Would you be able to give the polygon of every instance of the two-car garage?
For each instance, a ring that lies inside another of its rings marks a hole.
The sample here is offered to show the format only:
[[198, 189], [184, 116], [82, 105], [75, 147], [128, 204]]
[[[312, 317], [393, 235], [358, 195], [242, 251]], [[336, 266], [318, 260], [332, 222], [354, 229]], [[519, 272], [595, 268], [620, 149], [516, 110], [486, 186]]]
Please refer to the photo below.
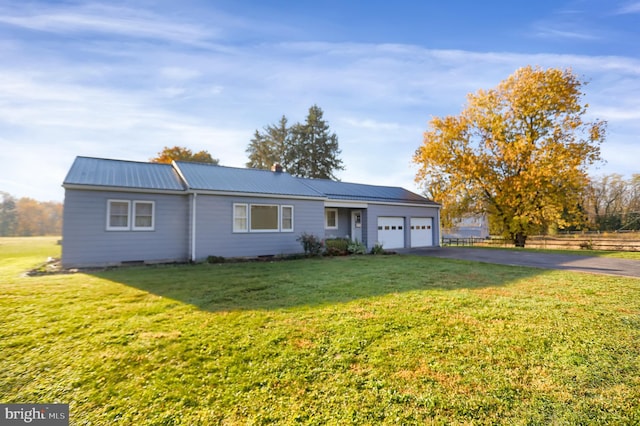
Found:
[[[378, 230], [377, 241], [381, 243], [385, 249], [405, 248], [405, 217], [399, 217], [379, 216], [378, 219]], [[411, 231], [409, 235], [411, 247], [418, 247], [433, 246], [433, 218], [421, 217], [413, 217], [409, 219]]]

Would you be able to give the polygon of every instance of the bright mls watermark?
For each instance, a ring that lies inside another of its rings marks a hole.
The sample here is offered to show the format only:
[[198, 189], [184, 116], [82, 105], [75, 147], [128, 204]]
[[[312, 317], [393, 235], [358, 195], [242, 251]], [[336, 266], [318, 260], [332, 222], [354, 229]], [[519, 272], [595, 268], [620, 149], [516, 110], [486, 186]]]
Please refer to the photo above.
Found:
[[22, 425], [26, 424], [40, 426], [69, 426], [69, 404], [0, 404], [0, 426], [18, 425]]

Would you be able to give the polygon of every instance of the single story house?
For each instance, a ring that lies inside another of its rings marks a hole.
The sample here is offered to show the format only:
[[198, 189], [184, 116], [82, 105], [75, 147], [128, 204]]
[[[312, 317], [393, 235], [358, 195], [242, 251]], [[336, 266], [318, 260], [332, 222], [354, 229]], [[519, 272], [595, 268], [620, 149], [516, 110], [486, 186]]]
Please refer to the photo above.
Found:
[[330, 180], [297, 178], [277, 168], [273, 171], [227, 167], [201, 163], [177, 162], [162, 164], [82, 157], [76, 157], [63, 183], [65, 190], [63, 232], [62, 263], [64, 267], [81, 267], [115, 265], [130, 262], [154, 263], [180, 261], [200, 261], [210, 256], [245, 257], [299, 253], [303, 248], [297, 239], [301, 233], [313, 234], [324, 239], [338, 237], [361, 241], [370, 249], [378, 242], [388, 249], [439, 245], [440, 237], [439, 224], [440, 205], [424, 197], [401, 188], [340, 182]]

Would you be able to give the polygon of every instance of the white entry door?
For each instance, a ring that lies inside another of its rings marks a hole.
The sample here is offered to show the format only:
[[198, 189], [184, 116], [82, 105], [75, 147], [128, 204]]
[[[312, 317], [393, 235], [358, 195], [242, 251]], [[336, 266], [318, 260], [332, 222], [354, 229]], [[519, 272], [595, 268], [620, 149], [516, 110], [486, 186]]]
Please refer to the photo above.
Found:
[[425, 247], [433, 245], [433, 218], [411, 218], [410, 224], [411, 232], [411, 247]]
[[351, 239], [355, 241], [362, 242], [362, 212], [358, 210], [359, 211], [352, 211], [351, 216]]
[[385, 249], [403, 248], [405, 247], [404, 236], [404, 217], [378, 217], [378, 231], [377, 242], [381, 243]]

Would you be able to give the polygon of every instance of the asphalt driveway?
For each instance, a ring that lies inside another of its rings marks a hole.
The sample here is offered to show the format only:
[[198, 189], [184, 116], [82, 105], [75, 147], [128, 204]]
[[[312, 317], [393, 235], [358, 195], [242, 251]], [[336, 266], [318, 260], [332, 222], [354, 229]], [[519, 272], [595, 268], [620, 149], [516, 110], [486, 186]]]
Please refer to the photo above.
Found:
[[497, 250], [476, 248], [444, 247], [437, 248], [420, 248], [401, 250], [401, 254], [409, 254], [429, 256], [443, 258], [475, 261], [489, 263], [531, 267], [592, 273], [640, 278], [640, 260], [634, 260], [562, 254], [541, 253], [522, 250]]

